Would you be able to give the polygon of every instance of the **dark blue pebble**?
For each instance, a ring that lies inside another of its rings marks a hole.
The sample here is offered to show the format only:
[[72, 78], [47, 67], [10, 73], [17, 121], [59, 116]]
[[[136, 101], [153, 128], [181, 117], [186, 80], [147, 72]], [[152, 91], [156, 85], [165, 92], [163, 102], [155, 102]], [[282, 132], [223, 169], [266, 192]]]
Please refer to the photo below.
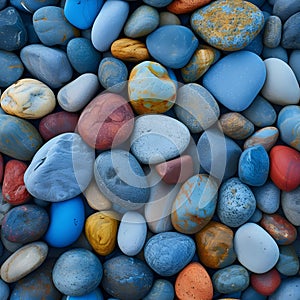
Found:
[[16, 0], [10, 0], [10, 3], [20, 11], [27, 12], [32, 14], [38, 9], [45, 6], [53, 6], [58, 4], [59, 0]]
[[0, 0], [0, 10], [1, 10], [6, 7], [7, 3], [7, 0]]
[[256, 208], [253, 214], [249, 220], [249, 222], [257, 223], [260, 222], [261, 218], [262, 220], [262, 211]]
[[284, 22], [291, 16], [296, 13], [300, 11], [300, 4], [299, 0], [275, 0], [274, 2], [273, 11], [273, 15], [279, 16], [282, 21]]
[[298, 12], [290, 17], [284, 24], [283, 26], [283, 30], [281, 44], [284, 48], [289, 49], [300, 49], [300, 29], [299, 31], [300, 25], [300, 12]]
[[163, 279], [157, 279], [153, 284], [153, 285], [150, 291], [143, 299], [144, 300], [155, 300], [159, 299], [160, 300], [173, 300], [174, 298], [174, 288], [170, 281]]
[[10, 291], [9, 285], [1, 279], [0, 280], [0, 299], [6, 300], [9, 299]]
[[273, 58], [277, 58], [282, 60], [287, 63], [288, 63], [288, 54], [286, 49], [281, 46], [279, 46], [275, 48], [269, 48], [265, 46], [264, 46], [262, 54], [262, 56], [264, 59]]
[[32, 14], [26, 12], [20, 11], [19, 12], [22, 19], [27, 32], [27, 45], [32, 44], [36, 44], [41, 43], [41, 42], [36, 32], [35, 32], [32, 20]]
[[263, 44], [263, 35], [264, 34], [260, 33], [251, 41], [251, 43], [246, 46], [243, 50], [245, 50], [253, 52], [258, 55], [262, 55], [261, 54], [263, 50], [264, 45]]
[[265, 1], [266, 0], [251, 0], [247, 1], [259, 7], [263, 5]]
[[266, 296], [262, 295], [257, 292], [250, 286], [242, 293], [242, 295], [241, 299], [244, 300], [266, 300], [267, 298]]

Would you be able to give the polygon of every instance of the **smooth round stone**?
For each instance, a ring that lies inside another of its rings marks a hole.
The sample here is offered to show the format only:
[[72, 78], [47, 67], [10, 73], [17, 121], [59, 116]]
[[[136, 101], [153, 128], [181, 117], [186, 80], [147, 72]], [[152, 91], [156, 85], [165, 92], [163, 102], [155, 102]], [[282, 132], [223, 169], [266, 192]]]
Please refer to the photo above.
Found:
[[85, 226], [85, 234], [87, 239], [96, 253], [103, 256], [109, 255], [115, 248], [117, 239], [118, 223], [118, 216], [115, 212], [111, 211], [103, 211], [101, 212], [99, 211], [92, 214], [86, 219]]
[[212, 221], [207, 225], [195, 235], [196, 244], [197, 248], [197, 252], [201, 263], [210, 268], [217, 269], [226, 267], [232, 264], [236, 260], [236, 256], [235, 252], [233, 248], [233, 231], [227, 226], [218, 222]]
[[300, 12], [298, 12], [293, 15], [284, 23], [283, 28], [281, 43], [282, 46], [287, 49], [300, 49], [300, 34], [298, 29], [300, 25]]
[[204, 6], [211, 2], [211, 0], [199, 0], [195, 1], [181, 0], [174, 0], [167, 6], [167, 10], [175, 14], [183, 14], [190, 13], [199, 8]]
[[263, 42], [265, 46], [271, 48], [275, 48], [279, 45], [281, 40], [282, 24], [281, 19], [277, 16], [273, 15], [275, 16], [270, 16], [266, 21], [265, 25], [264, 30]]
[[275, 2], [274, 0], [273, 11], [273, 15], [279, 16], [282, 21], [284, 22], [291, 16], [296, 13], [300, 10], [300, 3], [296, 0], [291, 0], [287, 1], [283, 0], [276, 0]]
[[159, 23], [159, 14], [157, 10], [153, 7], [146, 5], [141, 5], [132, 13], [126, 22], [125, 26], [124, 27], [124, 33], [127, 37], [134, 38], [139, 38], [147, 35], [153, 31], [158, 27]]
[[216, 128], [211, 127], [202, 134], [199, 139], [197, 143], [197, 148], [201, 165], [206, 172], [219, 179], [224, 180], [229, 178], [233, 176], [236, 172], [238, 168], [238, 164], [239, 158], [242, 152], [241, 148], [231, 139], [225, 136], [222, 131]]
[[58, 136], [60, 134], [70, 132], [74, 132], [77, 126], [78, 118], [79, 120], [79, 115], [74, 113], [72, 113], [65, 111], [61, 111], [49, 114], [41, 119], [39, 123], [39, 131], [41, 135], [45, 141], [48, 141], [54, 137]]
[[257, 208], [256, 208], [253, 214], [249, 220], [249, 222], [257, 223], [260, 222], [261, 218], [262, 220], [262, 215], [263, 215], [262, 211]]
[[290, 55], [289, 58], [289, 64], [293, 71], [296, 77], [299, 84], [300, 84], [300, 62], [299, 64], [300, 58], [300, 50], [293, 50]]
[[146, 44], [150, 54], [156, 60], [165, 66], [171, 68], [178, 69], [184, 67], [189, 61], [199, 44], [198, 40], [194, 34], [189, 28], [179, 25], [166, 25], [157, 29], [146, 37]]
[[97, 75], [90, 73], [86, 73], [81, 75], [72, 81], [62, 87], [59, 91], [57, 95], [57, 99], [60, 106], [66, 111], [71, 112], [75, 112], [79, 111], [85, 107], [93, 98], [96, 94], [100, 87]]
[[19, 80], [15, 83], [11, 85], [5, 90], [1, 96], [1, 107], [6, 113], [20, 117], [26, 119], [37, 119], [42, 117], [48, 114], [53, 111], [56, 105], [56, 101], [55, 96], [52, 90], [46, 85], [42, 82], [38, 80], [29, 78]]
[[196, 83], [189, 83], [191, 84], [186, 84], [179, 88], [177, 95], [175, 108], [175, 112], [178, 119], [186, 125], [192, 133], [198, 133], [208, 128], [214, 124], [218, 119], [220, 115], [220, 112], [218, 104], [210, 92], [200, 85]]
[[268, 300], [279, 300], [283, 299], [290, 300], [298, 299], [299, 297], [299, 290], [300, 278], [298, 277], [293, 277], [282, 280], [280, 287], [273, 294], [269, 296]]
[[200, 299], [207, 300], [212, 299], [213, 295], [213, 287], [211, 279], [205, 268], [201, 264], [197, 262], [192, 262], [183, 269], [178, 275], [175, 282], [175, 288], [176, 296], [180, 299]]
[[254, 300], [252, 299], [259, 300], [266, 300], [267, 298], [267, 296], [264, 296], [255, 291], [252, 286], [250, 286], [244, 291], [243, 291], [242, 295], [242, 299], [245, 300]]
[[155, 280], [150, 291], [143, 299], [144, 300], [156, 300], [158, 299], [163, 300], [173, 300], [174, 298], [174, 288], [172, 284], [168, 280], [162, 279], [159, 279]]
[[203, 76], [203, 86], [211, 92], [218, 101], [230, 110], [238, 112], [242, 111], [249, 107], [263, 86], [266, 78], [266, 68], [263, 62], [259, 56], [249, 51], [239, 51], [230, 54], [221, 59], [212, 66], [210, 68]]
[[124, 214], [121, 220], [118, 230], [117, 240], [119, 248], [125, 255], [130, 256], [134, 256], [139, 253], [142, 249], [146, 240], [147, 228], [146, 222], [144, 218], [141, 214], [137, 212], [129, 211]]
[[231, 112], [233, 113], [228, 113], [222, 114], [222, 115], [219, 120], [221, 128], [224, 134], [233, 139], [240, 140], [244, 139], [248, 137], [253, 133], [254, 129], [254, 125], [247, 119], [241, 114], [236, 112]]
[[262, 53], [262, 58], [265, 59], [272, 58], [276, 58], [280, 59], [285, 62], [288, 63], [288, 54], [286, 49], [281, 46], [279, 46], [275, 48], [269, 48], [265, 46], [264, 47]]
[[250, 280], [248, 271], [242, 266], [238, 265], [232, 265], [217, 271], [212, 277], [213, 287], [214, 285], [214, 290], [220, 293], [227, 294], [242, 291], [246, 289], [249, 286]]
[[259, 95], [257, 95], [257, 96], [252, 103], [247, 109], [242, 112], [242, 114], [256, 126], [258, 127], [262, 127], [269, 126], [275, 123], [277, 116], [276, 112], [272, 105], [265, 99]]
[[36, 241], [43, 237], [48, 227], [49, 223], [49, 219], [48, 214], [45, 209], [34, 204], [25, 204], [13, 208], [6, 214], [2, 222], [1, 233], [4, 238], [11, 242], [19, 243], [24, 244], [31, 242]]
[[96, 159], [94, 167], [94, 173], [95, 179], [100, 190], [110, 201], [128, 210], [134, 210], [142, 207], [148, 200], [150, 192], [145, 174], [139, 163], [132, 154], [124, 150], [118, 149], [114, 149], [114, 150], [102, 152]]
[[149, 239], [144, 248], [144, 253], [145, 259], [148, 265], [157, 273], [162, 276], [170, 276], [174, 275], [183, 269], [192, 259], [195, 253], [196, 248], [195, 243], [192, 238], [186, 235], [176, 232], [164, 232], [155, 235]]
[[27, 161], [31, 160], [34, 155], [43, 143], [42, 139], [39, 133], [33, 125], [27, 121], [14, 116], [0, 114], [0, 145], [1, 153], [5, 154], [13, 158]]
[[163, 11], [159, 13], [159, 18], [160, 16], [159, 22], [159, 26], [170, 25], [181, 25], [181, 22], [177, 15], [166, 11]]
[[66, 54], [63, 50], [49, 47], [39, 44], [33, 44], [24, 47], [20, 52], [20, 57], [24, 65], [29, 72], [37, 79], [43, 82], [52, 88], [59, 88], [72, 79], [73, 72], [72, 68]]
[[265, 296], [268, 296], [274, 293], [281, 283], [281, 278], [279, 273], [275, 268], [263, 274], [251, 274], [251, 286], [259, 293]]
[[[88, 39], [83, 37], [77, 37], [79, 38], [74, 38], [69, 41], [67, 45], [66, 52], [69, 60], [72, 66], [78, 73], [82, 74], [91, 72], [92, 73], [96, 73], [101, 59], [101, 53], [96, 50], [93, 46], [92, 42]], [[72, 0], [67, 2], [73, 2]]]
[[32, 21], [34, 29], [40, 40], [45, 46], [66, 45], [70, 39], [80, 36], [80, 31], [69, 23], [65, 17], [63, 8], [55, 6], [47, 6], [40, 8], [34, 12]]
[[144, 114], [155, 113], [153, 114], [163, 113], [169, 110], [174, 105], [176, 98], [176, 86], [172, 79], [169, 76], [167, 69], [158, 63], [150, 61], [144, 61], [133, 68], [130, 74], [128, 84], [128, 94], [130, 103], [137, 114]]
[[276, 265], [276, 269], [283, 275], [288, 276], [296, 276], [299, 271], [299, 259], [297, 255], [297, 253], [294, 246], [292, 245], [288, 245], [284, 246], [279, 246], [280, 256], [279, 254], [279, 259]]
[[90, 251], [86, 249], [80, 248], [75, 248], [67, 251], [60, 255], [55, 264], [52, 272], [52, 276], [53, 282], [56, 288], [62, 293], [66, 295], [73, 296], [80, 296], [88, 293], [93, 291], [100, 283], [103, 275], [103, 270], [102, 265], [100, 261], [97, 256]]
[[38, 0], [10, 0], [10, 4], [15, 7], [20, 11], [23, 12], [30, 13], [32, 18], [32, 14], [38, 9], [45, 6], [53, 6], [57, 5], [58, 1], [59, 0], [47, 0], [42, 2]]
[[218, 186], [216, 182], [206, 174], [198, 174], [187, 180], [182, 186], [173, 203], [171, 218], [174, 228], [178, 231], [187, 234], [193, 234], [198, 232], [207, 225], [212, 218], [216, 208], [217, 202], [217, 196]]
[[106, 1], [103, 5], [93, 24], [91, 32], [91, 40], [95, 48], [99, 51], [103, 52], [109, 50], [111, 45], [118, 37], [122, 30], [127, 18], [129, 11], [129, 4], [124, 1], [116, 0], [114, 1]]
[[9, 86], [19, 79], [22, 75], [24, 70], [24, 67], [20, 59], [15, 53], [2, 50], [0, 50], [0, 63], [1, 67], [0, 82], [0, 87], [4, 88]]
[[251, 190], [247, 185], [242, 183], [238, 178], [234, 177], [225, 181], [221, 186], [219, 192], [219, 196], [217, 210], [217, 214], [220, 219], [222, 223], [230, 227], [238, 227], [248, 221], [253, 214], [255, 210], [256, 206], [256, 201], [254, 196]]
[[299, 102], [300, 94], [300, 89], [296, 77], [294, 73], [288, 64], [281, 60], [276, 58], [269, 58], [264, 61], [266, 68], [267, 75], [266, 80], [261, 90], [262, 96], [272, 103], [274, 104], [281, 105], [297, 104]]
[[215, 1], [197, 10], [192, 14], [190, 22], [193, 29], [198, 35], [210, 45], [218, 49], [228, 51], [234, 51], [239, 50], [247, 46], [258, 34], [262, 30], [264, 23], [264, 16], [258, 7], [250, 3], [239, 0], [230, 1], [220, 0], [219, 1]]
[[105, 150], [115, 147], [124, 142], [129, 138], [134, 126], [134, 115], [132, 110], [125, 98], [117, 94], [109, 93], [104, 93], [97, 96], [85, 107], [80, 116], [78, 123], [78, 131], [85, 142], [93, 148]]
[[182, 123], [175, 119], [168, 116], [156, 114], [144, 115], [136, 118], [134, 128], [130, 138], [131, 150], [134, 156], [143, 164], [154, 164], [163, 162], [163, 161], [172, 159], [182, 154], [188, 146], [190, 141], [190, 134], [188, 128]]
[[106, 57], [101, 60], [98, 70], [98, 78], [100, 82], [100, 83], [104, 88], [109, 90], [109, 91], [117, 93], [122, 91], [122, 90], [125, 86], [128, 79], [128, 71], [127, 67], [124, 62], [119, 59], [112, 57]]
[[80, 194], [88, 185], [92, 177], [94, 160], [94, 150], [85, 143], [77, 133], [64, 133], [53, 138], [43, 145], [35, 155], [25, 173], [24, 178], [25, 185], [30, 194], [39, 199], [51, 202], [58, 202], [73, 198]]
[[65, 3], [64, 8], [64, 14], [66, 19], [74, 26], [78, 28], [83, 30], [88, 29], [92, 27], [93, 23], [97, 16], [102, 6], [104, 1], [102, 0], [91, 1], [85, 0], [76, 2], [71, 0], [67, 0]]
[[238, 175], [241, 181], [246, 184], [252, 186], [261, 186], [265, 184], [268, 178], [269, 173], [270, 163], [268, 154], [265, 149], [262, 145], [257, 145], [244, 150], [241, 155], [239, 161], [238, 171]]
[[[8, 284], [6, 283], [1, 279], [0, 280], [0, 295], [1, 299], [5, 300], [9, 299], [10, 293], [10, 289]], [[13, 299], [12, 297], [11, 299]], [[171, 299], [173, 299], [172, 297]]]
[[263, 146], [266, 151], [269, 151], [275, 144], [276, 143], [279, 136], [279, 132], [277, 128], [272, 126], [268, 126], [270, 127], [265, 127], [257, 131], [246, 140], [243, 145], [244, 149], [259, 145]]
[[288, 192], [284, 191], [281, 194], [281, 205], [285, 216], [292, 224], [296, 226], [300, 226], [300, 205], [298, 200], [296, 199], [299, 199], [300, 191], [300, 186], [292, 191]]
[[246, 223], [240, 227], [236, 232], [234, 238], [234, 248], [236, 252], [239, 262], [246, 268], [250, 271], [259, 274], [265, 273], [273, 268], [277, 262], [279, 257], [279, 248], [274, 240], [263, 228], [258, 225], [254, 223]]
[[98, 288], [95, 289], [95, 290], [89, 293], [85, 294], [81, 296], [67, 296], [65, 300], [104, 300], [101, 290]]
[[40, 266], [45, 260], [48, 253], [48, 247], [46, 243], [42, 242], [33, 242], [26, 245], [20, 248], [8, 257], [4, 262], [1, 267], [1, 277], [5, 282], [10, 283], [15, 282], [29, 274]]
[[300, 135], [300, 118], [299, 120], [300, 112], [300, 106], [296, 105], [288, 105], [283, 108], [279, 111], [277, 122], [277, 126], [279, 130], [281, 139], [288, 145], [294, 148], [299, 151], [300, 151], [300, 141], [299, 143]]
[[56, 203], [52, 203], [50, 209], [50, 223], [46, 233], [44, 237], [45, 241], [52, 247], [65, 247], [70, 245], [76, 241], [79, 237], [83, 229], [85, 220], [84, 207], [83, 201], [80, 197], [76, 197], [60, 202]]
[[267, 181], [263, 186], [257, 187], [253, 187], [252, 190], [256, 200], [257, 206], [261, 211], [267, 214], [271, 214], [275, 213], [278, 209], [280, 204], [280, 194], [281, 196], [280, 190], [273, 182], [269, 181]]
[[18, 50], [25, 46], [28, 38], [27, 32], [24, 24], [18, 10], [13, 7], [9, 6], [0, 11], [0, 49], [7, 51], [13, 51]]

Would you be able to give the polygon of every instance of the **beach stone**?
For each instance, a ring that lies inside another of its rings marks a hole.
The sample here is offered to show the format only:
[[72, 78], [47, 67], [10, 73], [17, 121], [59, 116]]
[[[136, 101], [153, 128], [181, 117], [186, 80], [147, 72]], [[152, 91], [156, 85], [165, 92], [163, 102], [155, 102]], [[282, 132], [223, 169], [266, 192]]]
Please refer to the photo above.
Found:
[[239, 50], [247, 46], [259, 33], [262, 29], [264, 24], [264, 17], [260, 9], [251, 3], [238, 0], [231, 1], [223, 0], [217, 0], [195, 11], [192, 15], [190, 20], [192, 28], [199, 36], [211, 46], [224, 51], [234, 51]]
[[177, 156], [181, 155], [188, 146], [190, 141], [190, 134], [188, 128], [181, 122], [168, 116], [156, 114], [144, 115], [136, 118], [134, 128], [130, 138], [131, 150], [134, 156], [143, 164], [153, 164], [160, 163], [166, 160], [169, 160]]
[[172, 0], [143, 0], [143, 2], [151, 6], [158, 8], [164, 7], [168, 5], [168, 4], [172, 2]]
[[31, 75], [37, 79], [43, 82], [51, 88], [59, 88], [72, 79], [73, 72], [72, 68], [66, 54], [63, 50], [55, 48], [51, 48], [40, 44], [31, 44], [33, 45], [28, 45], [22, 48], [20, 52], [20, 57], [24, 65]]
[[144, 61], [134, 67], [130, 73], [128, 85], [128, 94], [130, 103], [137, 114], [145, 114], [154, 113], [156, 114], [166, 112], [174, 105], [176, 98], [176, 86], [172, 79], [169, 76], [167, 69], [158, 63], [150, 61]]
[[124, 1], [117, 0], [115, 1], [106, 1], [103, 5], [93, 24], [91, 31], [91, 40], [95, 48], [99, 51], [103, 52], [109, 50], [111, 45], [118, 37], [122, 30], [128, 16], [129, 10], [129, 4]]
[[85, 0], [79, 2], [75, 2], [70, 0], [67, 0], [65, 3], [63, 11], [64, 11], [64, 15], [67, 20], [75, 27], [83, 30], [91, 28], [102, 6], [104, 1], [102, 0], [91, 1]]
[[17, 9], [11, 6], [9, 6], [0, 11], [0, 49], [7, 51], [13, 51], [18, 50], [25, 46], [27, 42], [28, 37], [27, 32], [21, 17]]
[[42, 117], [48, 114], [53, 111], [56, 105], [56, 101], [55, 96], [52, 90], [46, 85], [42, 82], [38, 80], [29, 78], [19, 80], [15, 83], [11, 85], [5, 90], [1, 96], [1, 107], [6, 113], [20, 117], [26, 119], [37, 119]]
[[283, 28], [281, 43], [282, 46], [287, 49], [300, 49], [300, 35], [298, 30], [300, 23], [300, 11], [293, 15], [284, 23]]
[[40, 40], [45, 46], [63, 45], [67, 44], [69, 40], [80, 35], [80, 31], [68, 22], [64, 15], [64, 9], [60, 7], [54, 6], [46, 6], [40, 8], [34, 12], [32, 21], [34, 29]]
[[170, 300], [174, 299], [174, 288], [172, 284], [168, 280], [162, 279], [159, 279], [155, 280], [150, 291], [143, 299], [144, 300], [154, 300], [158, 299], [165, 300]]
[[233, 177], [223, 182], [220, 188], [217, 209], [217, 214], [220, 219], [222, 223], [230, 227], [238, 227], [247, 222], [253, 214], [255, 210], [256, 206], [256, 200], [250, 188], [245, 184], [240, 181], [237, 177]]
[[276, 269], [283, 275], [288, 276], [296, 276], [299, 271], [299, 259], [296, 252], [295, 248], [292, 243], [292, 245], [279, 246], [280, 256], [279, 254], [279, 259], [276, 265]]
[[[160, 63], [167, 67], [178, 69], [184, 67], [188, 63], [199, 44], [198, 40], [194, 34], [189, 28], [179, 25], [166, 25], [161, 27], [160, 27], [148, 35], [146, 39], [146, 44], [149, 52], [152, 57]], [[172, 52], [172, 55], [167, 54]], [[168, 49], [167, 53], [165, 49]]]
[[[263, 42], [263, 29], [247, 46], [242, 49], [245, 50], [246, 50], [254, 53], [260, 56], [262, 53], [264, 47]], [[263, 13], [264, 15], [264, 12]]]
[[[298, 104], [300, 97], [300, 91], [298, 83], [294, 73], [288, 64], [279, 59], [275, 58], [269, 58], [264, 61], [266, 68], [267, 75], [266, 80], [261, 90], [262, 96], [272, 103], [274, 104], [281, 105]], [[282, 78], [279, 82], [278, 78]]]
[[1, 10], [6, 7], [7, 3], [7, 0], [0, 0], [0, 8]]
[[27, 244], [16, 251], [7, 258], [4, 262], [1, 267], [1, 277], [5, 282], [10, 283], [15, 282], [29, 274], [40, 266], [45, 260], [48, 253], [48, 247], [46, 243], [39, 241], [40, 242], [35, 242]]
[[175, 14], [183, 14], [190, 13], [197, 9], [198, 8], [202, 7], [210, 3], [212, 1], [210, 0], [199, 0], [195, 1], [179, 0], [174, 0], [176, 1], [172, 1], [167, 7], [167, 10]]
[[0, 152], [0, 183], [2, 183], [4, 174], [4, 159], [2, 154]]
[[1, 279], [0, 280], [0, 296], [1, 296], [3, 300], [5, 300], [9, 299], [10, 293], [10, 289], [8, 284], [6, 283]]
[[264, 30], [263, 42], [266, 47], [272, 48], [276, 48], [280, 44], [281, 38], [282, 28], [282, 24], [281, 19], [277, 16], [273, 15], [275, 16], [270, 16], [266, 21], [265, 23]]
[[264, 296], [255, 291], [252, 286], [249, 286], [246, 290], [242, 292], [242, 299], [245, 300], [253, 300], [251, 299], [260, 300], [266, 300], [267, 298], [267, 296]]
[[89, 293], [85, 294], [81, 296], [67, 296], [65, 300], [104, 300], [103, 295], [100, 289], [98, 288], [96, 288], [96, 289]]
[[68, 250], [59, 256], [53, 268], [52, 275], [53, 282], [56, 288], [62, 293], [66, 295], [73, 296], [80, 296], [88, 293], [92, 291], [100, 284], [103, 274], [103, 270], [102, 265], [100, 261], [97, 256], [90, 251], [86, 249], [82, 248], [77, 248]]
[[134, 257], [128, 257], [124, 255], [120, 255], [109, 259], [105, 262], [103, 266], [104, 270], [104, 274], [103, 279], [101, 284], [104, 290], [110, 295], [117, 298], [124, 299], [128, 299], [137, 300], [141, 299], [148, 294], [152, 286], [153, 282], [153, 273], [144, 261]]
[[288, 220], [290, 222], [295, 226], [300, 226], [300, 205], [298, 200], [296, 199], [299, 199], [300, 191], [300, 186], [292, 191], [286, 192], [288, 191], [283, 191], [281, 194], [281, 205], [285, 216]]
[[[66, 50], [67, 56], [71, 64], [75, 71], [81, 74], [88, 73], [97, 73], [98, 66], [101, 60], [101, 53], [94, 48], [92, 43], [89, 39], [82, 37], [73, 38], [68, 42]], [[67, 1], [71, 3], [73, 1]], [[86, 3], [90, 3], [87, 0]], [[94, 3], [96, 2], [91, 2]]]
[[182, 86], [178, 89], [175, 107], [175, 112], [178, 119], [186, 125], [192, 133], [198, 133], [212, 126], [218, 119], [220, 115], [219, 105], [209, 91], [202, 86], [196, 83], [190, 83]]
[[298, 294], [299, 289], [300, 279], [299, 277], [291, 277], [283, 280], [282, 280], [281, 284], [277, 290], [273, 294], [269, 296], [269, 300], [277, 300], [284, 299], [288, 300], [297, 299], [299, 296], [299, 292]]
[[216, 182], [206, 174], [198, 174], [188, 179], [182, 186], [173, 203], [171, 218], [174, 228], [178, 231], [187, 234], [193, 234], [198, 232], [207, 225], [214, 215], [217, 203], [217, 196], [218, 186]]
[[296, 77], [299, 84], [300, 84], [300, 62], [299, 64], [300, 58], [300, 50], [293, 50], [290, 55], [289, 58], [289, 65], [292, 69]]
[[233, 264], [222, 269], [213, 274], [212, 278], [212, 282], [214, 287], [214, 291], [216, 291], [220, 293], [226, 294], [243, 291], [244, 290], [249, 286], [250, 281], [250, 277], [248, 271], [242, 266]]
[[192, 262], [185, 267], [178, 275], [175, 282], [175, 288], [176, 296], [180, 299], [188, 299], [190, 296], [194, 299], [200, 299], [207, 300], [212, 299], [213, 295], [213, 287], [211, 279], [205, 268], [201, 264], [197, 262]]
[[196, 249], [195, 244], [192, 238], [186, 235], [177, 232], [173, 232], [169, 231], [169, 232], [158, 233], [149, 239], [146, 244], [144, 248], [144, 253], [145, 259], [147, 263], [155, 272], [161, 276], [170, 276], [174, 275], [180, 271], [191, 261]]
[[260, 274], [265, 273], [272, 269], [276, 264], [278, 260], [279, 256], [279, 249], [276, 243], [272, 237], [260, 226], [254, 223], [247, 223], [238, 228], [235, 234], [234, 239], [234, 248], [236, 252], [238, 261], [246, 268], [250, 271], [254, 273]]
[[217, 269], [226, 267], [232, 264], [236, 260], [236, 256], [235, 252], [233, 248], [233, 231], [227, 226], [221, 223], [213, 221], [210, 221], [206, 226], [195, 235], [196, 244], [197, 248], [197, 252], [201, 263], [210, 268]]
[[42, 146], [40, 150], [36, 153], [31, 162], [24, 175], [24, 179], [25, 185], [30, 194], [39, 199], [51, 202], [58, 202], [73, 198], [80, 194], [88, 185], [92, 177], [94, 160], [94, 151], [81, 138], [77, 133], [63, 133], [53, 138]]
[[134, 156], [130, 153], [124, 150], [118, 149], [107, 151], [105, 151], [98, 155], [94, 167], [94, 173], [95, 179], [100, 190], [110, 201], [128, 210], [134, 210], [140, 208], [148, 201], [150, 192], [145, 174], [142, 168]]
[[85, 142], [93, 148], [105, 150], [115, 147], [124, 142], [129, 138], [134, 126], [134, 117], [132, 109], [126, 100], [120, 95], [112, 93], [104, 93], [97, 96], [83, 109], [78, 122], [78, 132]]
[[256, 208], [253, 214], [249, 220], [249, 222], [257, 223], [260, 222], [261, 218], [262, 220], [262, 215], [263, 215], [262, 211], [257, 208]]
[[246, 118], [252, 122], [255, 126], [260, 127], [270, 126], [274, 124], [276, 120], [277, 116], [276, 112], [271, 103], [259, 95], [258, 94], [250, 106], [245, 110], [241, 112]]
[[252, 186], [261, 186], [265, 184], [268, 178], [269, 173], [270, 163], [268, 154], [265, 149], [262, 145], [257, 145], [244, 150], [241, 155], [239, 161], [238, 171], [238, 175], [241, 181], [246, 184]]
[[277, 58], [280, 59], [285, 62], [288, 63], [288, 54], [286, 49], [279, 45], [275, 48], [269, 48], [265, 46], [263, 47], [262, 56], [263, 59], [273, 58]]
[[12, 5], [18, 9], [18, 11], [23, 12], [30, 13], [32, 18], [32, 14], [38, 9], [45, 6], [53, 6], [57, 5], [58, 1], [59, 0], [47, 0], [42, 2], [38, 0], [24, 0], [26, 1], [18, 0], [12, 0], [10, 1], [11, 5]]
[[24, 67], [20, 59], [15, 53], [2, 50], [0, 50], [0, 63], [1, 67], [0, 82], [0, 87], [1, 87], [5, 88], [9, 86], [19, 79], [22, 75], [24, 70]]
[[160, 17], [159, 21], [159, 25], [160, 27], [166, 25], [181, 25], [181, 22], [177, 15], [169, 12], [167, 11], [163, 11], [159, 13], [159, 17]]
[[273, 10], [273, 12], [272, 10], [273, 15], [279, 16], [282, 21], [284, 22], [291, 16], [296, 13], [300, 10], [300, 3], [296, 0], [291, 0], [287, 1], [281, 0], [276, 0], [275, 2], [274, 0]]
[[82, 109], [91, 101], [98, 91], [100, 87], [97, 75], [90, 73], [86, 73], [81, 75], [72, 81], [62, 87], [58, 92], [57, 96], [57, 100], [59, 104], [65, 111], [72, 112], [76, 112]]
[[0, 114], [0, 148], [2, 153], [9, 156], [14, 159], [27, 161], [31, 160], [34, 155], [43, 143], [42, 139], [39, 133], [33, 125], [27, 121], [17, 117], [3, 114]]

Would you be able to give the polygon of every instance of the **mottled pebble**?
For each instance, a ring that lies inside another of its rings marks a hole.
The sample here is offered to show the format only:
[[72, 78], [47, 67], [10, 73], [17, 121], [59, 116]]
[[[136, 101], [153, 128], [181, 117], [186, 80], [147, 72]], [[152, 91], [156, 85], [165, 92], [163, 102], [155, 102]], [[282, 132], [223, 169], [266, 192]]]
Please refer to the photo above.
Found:
[[300, 186], [292, 191], [286, 192], [288, 191], [282, 191], [281, 196], [281, 205], [285, 216], [292, 224], [296, 226], [300, 226], [300, 204], [298, 200], [300, 195]]
[[273, 15], [275, 16], [270, 16], [266, 21], [265, 25], [264, 30], [263, 42], [265, 46], [271, 48], [275, 48], [279, 45], [281, 40], [282, 24], [281, 19], [277, 16]]

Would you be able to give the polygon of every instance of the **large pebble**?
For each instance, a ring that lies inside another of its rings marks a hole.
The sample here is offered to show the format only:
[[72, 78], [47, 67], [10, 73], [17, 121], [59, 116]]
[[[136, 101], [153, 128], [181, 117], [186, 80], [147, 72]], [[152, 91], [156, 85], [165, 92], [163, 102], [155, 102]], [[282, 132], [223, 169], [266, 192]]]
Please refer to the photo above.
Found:
[[300, 34], [298, 29], [300, 24], [300, 12], [298, 12], [293, 15], [284, 23], [281, 43], [284, 48], [289, 49], [300, 49]]
[[94, 160], [94, 152], [81, 138], [77, 133], [64, 133], [57, 136], [46, 143], [43, 146], [35, 155], [25, 173], [24, 178], [25, 185], [28, 191], [35, 197], [39, 199], [51, 202], [57, 202], [66, 200], [74, 197], [80, 194], [88, 185], [92, 177]]
[[292, 191], [286, 192], [288, 191], [283, 191], [281, 194], [281, 205], [286, 218], [294, 225], [296, 226], [300, 226], [300, 204], [298, 200], [300, 195], [300, 186]]
[[192, 259], [195, 253], [196, 248], [193, 239], [190, 237], [177, 232], [164, 232], [155, 235], [149, 239], [144, 248], [144, 253], [145, 259], [148, 265], [157, 273], [162, 276], [171, 276], [177, 273], [183, 269]]
[[283, 299], [288, 300], [292, 300], [299, 299], [299, 292], [300, 278], [298, 277], [290, 277], [285, 279], [281, 282], [281, 283], [280, 287], [271, 295], [270, 294], [269, 300], [279, 300]]
[[236, 252], [239, 262], [250, 271], [255, 273], [260, 274], [264, 273], [272, 269], [276, 264], [278, 260], [279, 256], [279, 248], [274, 240], [263, 228], [258, 225], [254, 223], [247, 223], [243, 225], [236, 231], [234, 239], [234, 248]]
[[174, 288], [170, 281], [163, 279], [158, 279], [156, 280], [155, 280], [150, 291], [143, 299], [144, 300], [155, 300], [159, 299], [162, 300], [173, 300], [174, 298]]
[[299, 1], [295, 0], [291, 0], [287, 1], [283, 0], [277, 0], [273, 2], [275, 3], [274, 4], [272, 13], [277, 16], [284, 22], [291, 16], [296, 13], [300, 10], [300, 5]]
[[11, 5], [12, 5], [22, 12], [24, 12], [32, 14], [38, 9], [45, 6], [54, 6], [58, 4], [58, 0], [46, 0], [42, 2], [41, 2], [38, 0], [12, 0], [10, 1]]
[[276, 269], [283, 275], [288, 276], [296, 276], [299, 271], [299, 259], [294, 245], [292, 244], [293, 245], [279, 246], [280, 254], [279, 259], [276, 265]]

